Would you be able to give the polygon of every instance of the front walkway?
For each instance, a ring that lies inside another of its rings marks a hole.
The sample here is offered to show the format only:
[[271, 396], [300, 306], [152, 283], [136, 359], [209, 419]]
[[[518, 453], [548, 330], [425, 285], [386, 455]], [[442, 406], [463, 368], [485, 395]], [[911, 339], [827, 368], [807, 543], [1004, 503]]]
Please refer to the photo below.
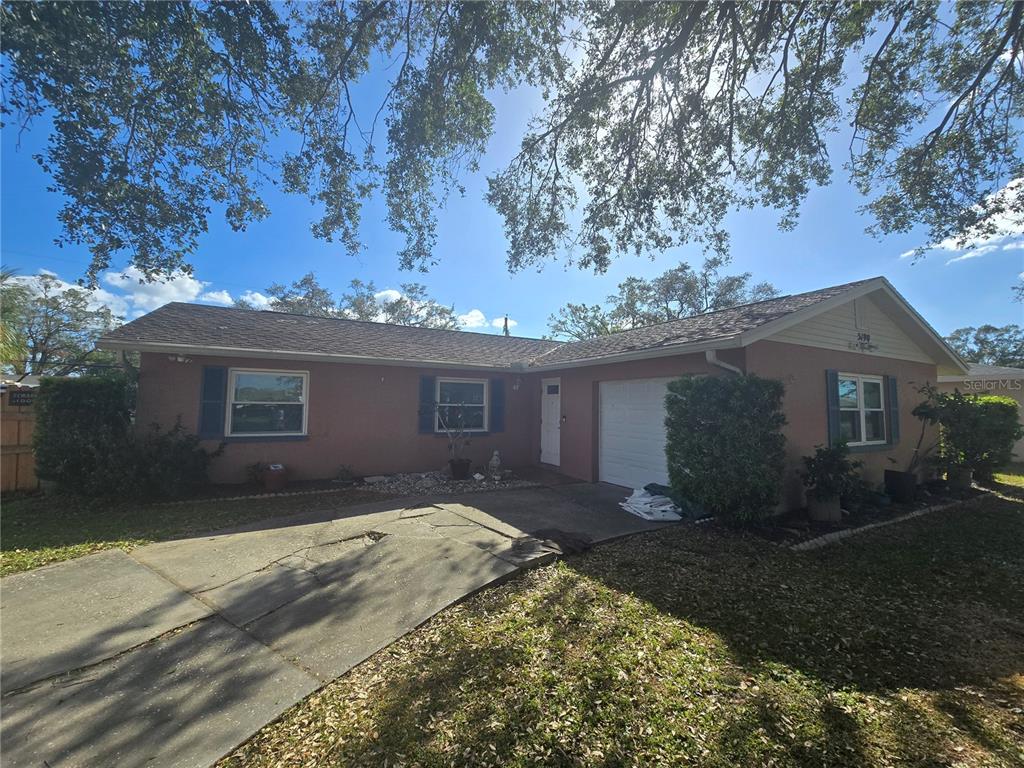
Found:
[[597, 542], [659, 527], [624, 513], [615, 505], [626, 493], [610, 486], [571, 484], [552, 487], [368, 504], [335, 511], [326, 497], [322, 511], [201, 537], [154, 544], [131, 552], [107, 552], [5, 578], [2, 582], [2, 750], [5, 766], [74, 765], [209, 765], [291, 705], [468, 594], [585, 541]]

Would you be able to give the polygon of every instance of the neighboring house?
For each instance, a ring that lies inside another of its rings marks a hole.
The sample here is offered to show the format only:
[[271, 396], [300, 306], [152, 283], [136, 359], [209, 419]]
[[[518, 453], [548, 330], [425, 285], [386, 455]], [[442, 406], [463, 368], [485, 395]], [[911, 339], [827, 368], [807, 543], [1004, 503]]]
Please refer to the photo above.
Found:
[[[940, 390], [950, 392], [956, 390], [971, 394], [991, 394], [1008, 396], [1018, 401], [1020, 421], [1024, 425], [1024, 369], [1001, 366], [993, 366], [974, 363], [968, 363], [968, 370], [966, 374], [942, 375], [938, 377]], [[1024, 460], [1024, 437], [1014, 445], [1015, 461]]]
[[434, 404], [464, 403], [476, 427], [466, 456], [482, 464], [498, 449], [506, 466], [547, 465], [575, 478], [636, 487], [668, 480], [664, 450], [664, 398], [668, 381], [682, 376], [755, 374], [784, 381], [788, 462], [785, 499], [791, 506], [802, 502], [798, 460], [819, 445], [845, 438], [860, 455], [869, 481], [880, 482], [884, 468], [904, 465], [913, 451], [919, 425], [910, 413], [919, 398], [915, 388], [942, 375], [964, 375], [965, 364], [883, 277], [802, 293], [579, 342], [567, 343], [177, 303], [169, 304], [107, 334], [100, 342], [101, 348], [141, 352], [137, 424], [172, 426], [177, 419], [213, 444], [226, 441], [226, 453], [211, 466], [215, 482], [243, 482], [247, 466], [259, 461], [285, 463], [296, 478], [329, 478], [345, 464], [361, 475], [442, 468], [447, 458], [447, 442], [434, 412]]

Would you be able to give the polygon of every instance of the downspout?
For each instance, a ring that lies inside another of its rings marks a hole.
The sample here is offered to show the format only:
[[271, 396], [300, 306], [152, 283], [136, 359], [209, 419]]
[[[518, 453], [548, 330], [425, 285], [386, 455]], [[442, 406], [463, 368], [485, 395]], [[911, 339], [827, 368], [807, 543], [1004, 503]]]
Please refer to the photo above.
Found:
[[744, 375], [744, 371], [736, 366], [721, 360], [717, 356], [717, 351], [713, 349], [708, 349], [705, 353], [706, 360], [709, 365], [718, 367], [737, 375]]

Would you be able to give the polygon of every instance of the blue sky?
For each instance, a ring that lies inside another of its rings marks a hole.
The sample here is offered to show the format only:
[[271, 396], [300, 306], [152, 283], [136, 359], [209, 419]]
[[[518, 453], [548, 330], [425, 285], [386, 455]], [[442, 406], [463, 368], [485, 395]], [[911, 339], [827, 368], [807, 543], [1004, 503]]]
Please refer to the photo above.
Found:
[[[372, 280], [379, 289], [396, 289], [401, 282], [423, 282], [438, 301], [453, 305], [472, 330], [498, 333], [504, 313], [515, 322], [515, 335], [539, 336], [546, 331], [546, 318], [567, 301], [594, 303], [603, 300], [627, 275], [654, 276], [684, 260], [698, 265], [702, 258], [699, 248], [671, 249], [652, 261], [624, 255], [603, 276], [554, 263], [541, 270], [510, 274], [505, 267], [505, 242], [500, 217], [483, 202], [486, 174], [502, 167], [514, 153], [527, 118], [540, 107], [537, 95], [527, 90], [496, 95], [497, 127], [480, 172], [465, 179], [466, 196], [453, 198], [439, 216], [437, 265], [427, 274], [400, 272], [397, 257], [402, 240], [387, 229], [383, 199], [372, 199], [363, 211], [364, 252], [356, 259], [345, 254], [340, 246], [316, 240], [308, 229], [315, 212], [307, 200], [265, 189], [272, 216], [240, 233], [232, 232], [216, 212], [193, 260], [195, 280], [178, 280], [166, 285], [144, 285], [118, 275], [123, 263], [104, 277], [99, 298], [130, 319], [171, 299], [223, 303], [252, 291], [263, 292], [271, 282], [289, 283], [311, 270], [333, 292], [342, 293], [351, 279]], [[768, 280], [785, 294], [882, 274], [943, 334], [966, 325], [1019, 323], [1024, 321], [1024, 306], [1011, 301], [1010, 287], [1024, 268], [1024, 236], [1017, 234], [980, 249], [934, 250], [916, 263], [899, 255], [924, 243], [920, 232], [877, 240], [863, 232], [869, 222], [855, 210], [863, 202], [838, 168], [830, 187], [811, 191], [795, 231], [779, 232], [774, 211], [739, 211], [730, 217], [734, 271], [751, 271], [756, 280]], [[2, 131], [2, 201], [2, 262], [28, 275], [45, 268], [71, 283], [81, 277], [89, 260], [85, 248], [55, 246], [61, 197], [47, 190], [49, 180], [30, 156], [46, 144], [45, 123], [22, 135], [20, 150], [15, 126]], [[837, 135], [833, 149], [838, 166], [845, 158], [846, 134]]]

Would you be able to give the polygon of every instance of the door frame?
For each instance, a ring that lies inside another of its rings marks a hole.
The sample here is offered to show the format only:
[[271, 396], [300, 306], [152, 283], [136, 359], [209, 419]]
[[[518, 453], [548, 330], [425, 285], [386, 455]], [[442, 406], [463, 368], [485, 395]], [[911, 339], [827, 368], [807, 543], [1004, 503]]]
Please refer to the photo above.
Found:
[[[560, 447], [561, 409], [561, 381], [560, 377], [541, 378], [541, 398], [539, 418], [540, 418], [539, 453], [539, 459], [540, 463], [555, 467], [560, 467]], [[547, 385], [555, 384], [559, 386], [558, 401], [559, 405], [558, 416], [556, 420], [555, 430], [558, 436], [558, 443], [557, 456], [554, 461], [549, 461], [550, 457], [545, 458], [544, 447], [544, 410], [545, 398], [555, 396], [547, 394]]]

